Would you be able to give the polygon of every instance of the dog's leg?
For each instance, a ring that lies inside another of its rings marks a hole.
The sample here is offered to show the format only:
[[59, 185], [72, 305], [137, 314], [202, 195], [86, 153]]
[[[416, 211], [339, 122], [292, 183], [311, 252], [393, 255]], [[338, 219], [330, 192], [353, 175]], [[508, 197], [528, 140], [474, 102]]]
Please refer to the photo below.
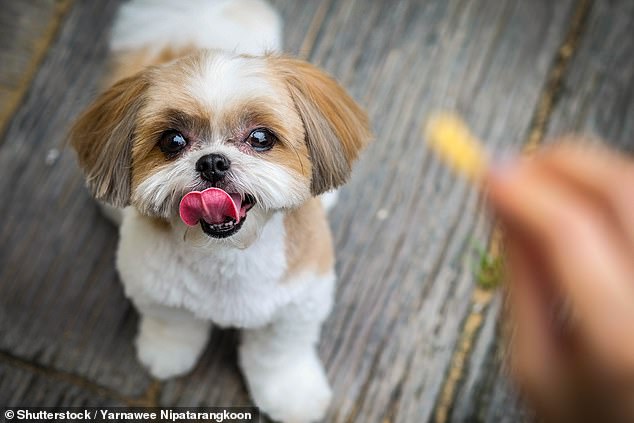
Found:
[[189, 311], [158, 305], [139, 306], [140, 317], [139, 330], [136, 340], [136, 344], [138, 359], [149, 371], [151, 375], [159, 379], [165, 379], [187, 373], [194, 367], [208, 340], [211, 323], [196, 318]]
[[272, 418], [279, 421], [297, 423], [312, 422], [323, 418], [331, 399], [331, 390], [322, 364], [316, 350], [321, 324], [331, 308], [334, 276], [322, 277], [310, 282], [315, 287], [307, 297], [280, 310], [273, 322], [262, 328], [243, 330], [239, 354], [240, 364], [255, 404]]

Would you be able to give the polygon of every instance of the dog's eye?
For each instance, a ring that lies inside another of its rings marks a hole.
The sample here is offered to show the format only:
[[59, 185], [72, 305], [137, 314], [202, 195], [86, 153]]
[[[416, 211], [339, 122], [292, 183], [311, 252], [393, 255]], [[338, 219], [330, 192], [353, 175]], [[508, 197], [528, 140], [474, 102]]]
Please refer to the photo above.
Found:
[[159, 141], [159, 147], [163, 153], [169, 155], [173, 155], [179, 152], [187, 145], [187, 141], [183, 135], [179, 132], [172, 130], [170, 130], [163, 133]]
[[259, 152], [266, 151], [272, 148], [277, 141], [277, 137], [268, 130], [263, 128], [259, 128], [252, 131], [249, 135], [245, 141], [255, 150]]

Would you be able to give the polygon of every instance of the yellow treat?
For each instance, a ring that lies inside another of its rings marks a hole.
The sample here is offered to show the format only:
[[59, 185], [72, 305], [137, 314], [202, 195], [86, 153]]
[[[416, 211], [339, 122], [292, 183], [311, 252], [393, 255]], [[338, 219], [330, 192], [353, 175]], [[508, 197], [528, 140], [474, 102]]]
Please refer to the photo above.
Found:
[[486, 167], [487, 160], [481, 144], [470, 132], [466, 125], [458, 116], [448, 113], [439, 113], [432, 116], [429, 120], [426, 127], [425, 134], [428, 143], [436, 152], [452, 169], [465, 175], [474, 182], [478, 181], [482, 175]]

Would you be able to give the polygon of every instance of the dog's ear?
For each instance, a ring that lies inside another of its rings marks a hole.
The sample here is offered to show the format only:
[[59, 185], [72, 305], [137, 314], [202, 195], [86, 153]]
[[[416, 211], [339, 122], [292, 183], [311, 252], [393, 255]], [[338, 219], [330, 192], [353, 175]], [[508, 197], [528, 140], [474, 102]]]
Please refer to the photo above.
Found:
[[303, 122], [306, 134], [306, 141], [312, 165], [311, 193], [317, 195], [342, 185], [349, 177], [352, 164], [361, 150], [370, 140], [372, 136], [366, 114], [334, 79], [316, 67], [304, 61], [284, 56], [268, 56], [276, 76], [283, 78]]
[[99, 96], [77, 120], [70, 131], [70, 143], [77, 153], [79, 164], [85, 174], [88, 186], [95, 198], [117, 207], [122, 207], [129, 204], [131, 192], [131, 173], [132, 145], [137, 115], [143, 104], [148, 84], [147, 78], [142, 72], [118, 82]]

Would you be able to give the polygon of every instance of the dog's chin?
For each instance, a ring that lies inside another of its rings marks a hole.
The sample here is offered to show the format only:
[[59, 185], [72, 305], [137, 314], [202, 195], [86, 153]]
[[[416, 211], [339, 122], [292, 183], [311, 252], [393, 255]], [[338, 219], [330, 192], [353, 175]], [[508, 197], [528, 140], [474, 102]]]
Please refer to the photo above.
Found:
[[233, 220], [218, 224], [211, 224], [201, 219], [200, 224], [202, 231], [210, 237], [220, 239], [228, 238], [236, 234], [242, 227], [247, 218], [246, 214], [238, 223]]
[[268, 210], [256, 205], [236, 224], [230, 224], [225, 228], [221, 228], [216, 225], [210, 225], [206, 222], [199, 222], [199, 226], [195, 228], [198, 236], [193, 237], [189, 236], [188, 239], [194, 242], [198, 247], [213, 248], [219, 246], [242, 249], [246, 248], [253, 244], [259, 237], [266, 224], [275, 213], [273, 210]]
[[211, 238], [222, 239], [228, 238], [238, 233], [241, 229], [247, 219], [249, 213], [256, 204], [255, 197], [249, 194], [246, 194], [243, 199], [241, 206], [241, 210], [243, 210], [244, 215], [240, 216], [238, 221], [228, 218], [223, 222], [217, 223], [213, 222], [209, 222], [203, 219], [200, 219], [199, 224], [204, 233]]

